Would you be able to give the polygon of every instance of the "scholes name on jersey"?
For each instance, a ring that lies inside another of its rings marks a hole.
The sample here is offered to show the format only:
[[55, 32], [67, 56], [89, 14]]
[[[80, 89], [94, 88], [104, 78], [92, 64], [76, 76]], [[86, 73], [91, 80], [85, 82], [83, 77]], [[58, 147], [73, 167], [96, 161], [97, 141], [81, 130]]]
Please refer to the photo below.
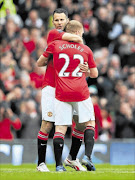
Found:
[[64, 45], [58, 47], [61, 49], [61, 50], [71, 48], [77, 49], [81, 52], [83, 52], [84, 49], [79, 46], [80, 45], [74, 44], [62, 44]]

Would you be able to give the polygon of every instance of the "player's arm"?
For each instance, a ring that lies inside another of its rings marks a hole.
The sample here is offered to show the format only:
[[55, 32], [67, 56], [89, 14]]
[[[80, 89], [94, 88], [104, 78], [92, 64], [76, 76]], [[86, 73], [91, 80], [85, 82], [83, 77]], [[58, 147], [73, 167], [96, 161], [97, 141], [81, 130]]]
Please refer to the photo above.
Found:
[[53, 43], [50, 43], [48, 47], [46, 48], [44, 52], [39, 58], [37, 61], [37, 66], [39, 67], [46, 66], [49, 58], [51, 56], [49, 55], [53, 53], [53, 50], [55, 42], [51, 42]]
[[37, 61], [37, 66], [39, 67], [46, 66], [48, 61], [49, 56], [47, 57], [46, 57], [42, 55], [41, 55]]
[[98, 76], [98, 70], [96, 66], [96, 64], [94, 60], [93, 54], [91, 50], [92, 49], [88, 49], [89, 53], [88, 54], [88, 58], [89, 72], [89, 77], [93, 78], [97, 78]]
[[98, 76], [98, 70], [95, 66], [95, 68], [90, 68], [89, 76], [92, 78], [97, 78]]
[[90, 73], [90, 69], [89, 69], [85, 72], [85, 76], [88, 77], [89, 77]]
[[65, 32], [62, 36], [62, 40], [69, 41], [71, 41], [83, 44], [83, 39], [79, 36], [74, 34], [68, 33]]

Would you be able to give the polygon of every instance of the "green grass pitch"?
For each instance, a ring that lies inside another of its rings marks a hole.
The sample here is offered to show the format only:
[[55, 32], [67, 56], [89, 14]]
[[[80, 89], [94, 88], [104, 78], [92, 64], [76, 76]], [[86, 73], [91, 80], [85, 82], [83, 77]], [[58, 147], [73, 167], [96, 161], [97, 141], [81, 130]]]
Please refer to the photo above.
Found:
[[42, 173], [44, 172], [38, 172], [36, 169], [36, 164], [23, 164], [19, 166], [14, 166], [10, 164], [0, 164], [0, 180], [103, 180], [135, 180], [135, 166], [131, 165], [125, 165], [119, 166], [107, 164], [97, 164], [96, 167], [96, 171], [94, 172], [86, 171], [88, 172], [78, 172], [73, 169], [69, 167], [66, 167], [67, 171], [65, 172], [56, 172], [55, 169], [55, 165], [47, 165], [50, 170], [50, 172]]

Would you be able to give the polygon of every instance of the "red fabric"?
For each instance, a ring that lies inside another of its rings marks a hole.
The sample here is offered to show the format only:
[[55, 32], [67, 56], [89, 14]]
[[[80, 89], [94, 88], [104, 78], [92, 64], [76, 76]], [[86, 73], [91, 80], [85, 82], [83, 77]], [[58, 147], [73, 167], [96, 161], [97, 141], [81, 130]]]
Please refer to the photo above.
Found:
[[10, 45], [6, 45], [4, 48], [3, 46], [1, 51], [4, 52], [2, 53], [9, 51], [10, 51], [11, 47]]
[[111, 115], [110, 117], [108, 114], [107, 120], [110, 124], [112, 121]]
[[102, 121], [101, 110], [98, 104], [94, 104], [95, 120], [95, 140], [99, 139], [98, 138], [98, 135], [99, 131], [102, 127]]
[[[54, 87], [55, 87], [55, 74], [53, 64], [53, 60], [52, 60], [48, 62], [46, 71], [43, 82], [42, 86], [43, 88], [48, 85]], [[54, 30], [49, 31], [47, 38], [47, 44], [48, 44], [55, 40], [62, 40], [62, 35], [63, 37], [64, 32], [60, 30], [52, 29]], [[44, 56], [44, 53], [43, 54]]]
[[36, 46], [34, 42], [35, 41], [30, 40], [32, 41], [24, 42], [23, 41], [24, 47], [29, 51], [27, 52], [31, 53], [35, 50]]
[[35, 84], [35, 88], [41, 88], [42, 86], [42, 82], [44, 78], [44, 77], [43, 73], [42, 75], [39, 75], [35, 72], [31, 72], [33, 73], [30, 73], [31, 82], [32, 80]]
[[[75, 71], [79, 63], [82, 63], [87, 62], [89, 66], [89, 68], [95, 68], [96, 66], [95, 62], [93, 58], [93, 54], [91, 50], [85, 45], [72, 42], [62, 41], [55, 41], [49, 44], [48, 48], [46, 50], [47, 55], [49, 53], [53, 54], [53, 60], [55, 71], [55, 76], [56, 94], [56, 98], [61, 101], [68, 102], [74, 102], [86, 100], [89, 96], [89, 92], [88, 85], [87, 85], [85, 73], [81, 73], [81, 75], [77, 76]], [[60, 73], [66, 64], [68, 64], [67, 65], [61, 74]]]
[[47, 42], [48, 46], [50, 42], [51, 43], [53, 41], [58, 40], [62, 40], [62, 37], [64, 33], [62, 30], [53, 29], [49, 31], [47, 38]]
[[21, 127], [21, 122], [19, 118], [18, 118], [14, 121], [12, 121], [8, 118], [6, 118], [1, 121], [0, 122], [0, 140], [13, 140], [14, 139], [13, 135], [11, 131], [11, 127], [12, 127], [16, 130], [19, 130]]

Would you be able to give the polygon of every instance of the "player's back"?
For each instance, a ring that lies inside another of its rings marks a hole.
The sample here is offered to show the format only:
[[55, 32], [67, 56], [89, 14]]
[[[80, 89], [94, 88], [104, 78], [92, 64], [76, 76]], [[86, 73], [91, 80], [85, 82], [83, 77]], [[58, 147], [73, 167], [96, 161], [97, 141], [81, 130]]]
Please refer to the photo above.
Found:
[[82, 65], [84, 62], [88, 62], [88, 64], [90, 63], [89, 59], [90, 59], [89, 55], [90, 57], [91, 50], [86, 46], [85, 45], [72, 42], [60, 41], [55, 41], [54, 44], [53, 56], [53, 60], [56, 76], [56, 83], [55, 81], [56, 89], [56, 98], [62, 101], [71, 102], [77, 101], [81, 101], [87, 99], [89, 96], [89, 92], [86, 80], [85, 73], [80, 72], [80, 70], [78, 66], [81, 62]]

